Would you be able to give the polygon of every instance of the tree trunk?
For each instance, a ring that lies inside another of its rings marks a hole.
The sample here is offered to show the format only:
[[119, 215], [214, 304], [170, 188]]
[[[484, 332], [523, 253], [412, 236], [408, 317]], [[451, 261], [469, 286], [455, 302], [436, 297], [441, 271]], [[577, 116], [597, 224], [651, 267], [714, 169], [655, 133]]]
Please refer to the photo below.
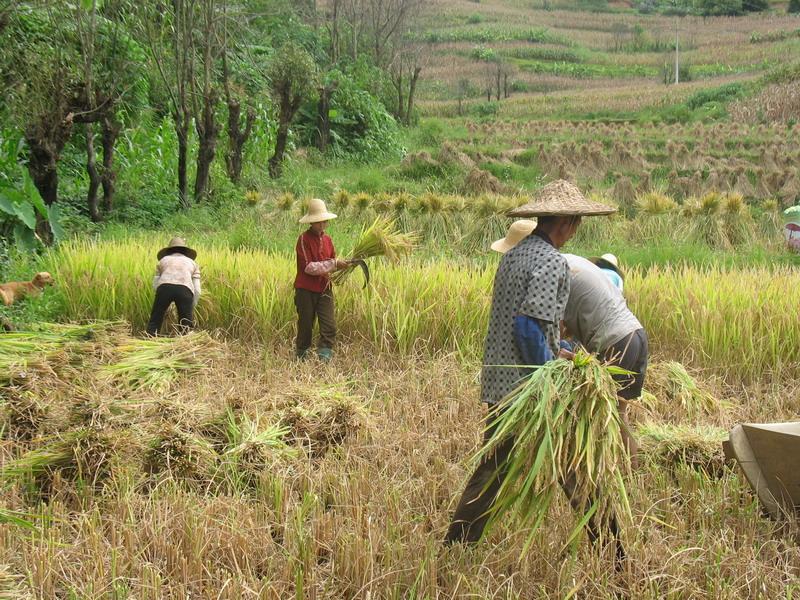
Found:
[[194, 190], [194, 198], [197, 203], [207, 195], [210, 173], [210, 166], [214, 159], [219, 128], [215, 120], [214, 110], [215, 100], [213, 94], [204, 98], [204, 102], [201, 119], [195, 121], [198, 135], [198, 143], [197, 165]]
[[87, 163], [86, 167], [89, 178], [89, 186], [87, 196], [87, 201], [90, 217], [93, 222], [99, 222], [101, 218], [99, 210], [99, 202], [98, 193], [101, 183], [101, 178], [97, 168], [94, 140], [95, 136], [92, 123], [87, 123], [85, 127], [85, 133], [87, 157]]
[[501, 96], [501, 72], [499, 66], [496, 72], [495, 80], [496, 84], [496, 100], [500, 102]]
[[230, 180], [235, 184], [239, 183], [241, 176], [243, 156], [243, 149], [252, 131], [255, 119], [255, 113], [252, 108], [248, 108], [245, 119], [245, 128], [241, 131], [240, 124], [240, 118], [241, 108], [240, 104], [237, 100], [230, 98], [227, 103], [228, 107], [228, 151], [225, 156], [226, 166], [226, 170]]
[[504, 98], [509, 98], [510, 94], [509, 95], [508, 78], [508, 74], [504, 74], [503, 83], [504, 94]]
[[103, 209], [106, 214], [110, 212], [112, 208], [115, 189], [116, 173], [114, 169], [114, 162], [115, 144], [121, 130], [122, 126], [113, 116], [103, 118], [102, 127], [103, 167], [101, 174], [101, 179], [103, 190]]
[[330, 101], [332, 94], [338, 85], [337, 81], [330, 84], [319, 88], [320, 97], [319, 95], [317, 122], [317, 146], [320, 151], [324, 153], [326, 151], [330, 136]]
[[187, 209], [190, 205], [187, 192], [187, 172], [188, 146], [189, 142], [188, 137], [189, 119], [188, 121], [188, 114], [185, 118], [176, 116], [175, 121], [175, 125], [178, 142], [178, 189], [180, 206]]
[[395, 83], [398, 95], [397, 118], [399, 122], [405, 122], [404, 111], [404, 105], [405, 101], [404, 99], [402, 83], [403, 83], [402, 72], [402, 65], [398, 68], [398, 72]]
[[405, 123], [409, 125], [413, 116], [414, 100], [416, 87], [422, 68], [418, 66], [415, 67], [410, 80], [407, 102], [407, 109], [405, 117]]
[[281, 119], [277, 130], [276, 139], [275, 151], [269, 162], [269, 174], [271, 178], [275, 179], [280, 177], [282, 172], [282, 162], [288, 136], [289, 122]]

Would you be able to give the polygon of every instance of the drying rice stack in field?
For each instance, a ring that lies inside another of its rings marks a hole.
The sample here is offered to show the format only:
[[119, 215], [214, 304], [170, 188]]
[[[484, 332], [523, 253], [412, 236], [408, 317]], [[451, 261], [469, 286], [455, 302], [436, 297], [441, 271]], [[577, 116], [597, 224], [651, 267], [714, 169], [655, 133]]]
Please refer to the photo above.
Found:
[[636, 435], [642, 455], [663, 466], [671, 468], [681, 464], [704, 472], [712, 476], [721, 476], [725, 467], [725, 460], [721, 443], [729, 437], [726, 429], [705, 425], [692, 426], [668, 424], [645, 423], [637, 426]]
[[[488, 526], [495, 525], [502, 514], [509, 512], [516, 516], [529, 531], [527, 548], [547, 515], [551, 504], [563, 481], [575, 477], [575, 488], [572, 498], [574, 505], [585, 507], [587, 515], [594, 514], [603, 522], [614, 514], [625, 521], [629, 521], [630, 511], [623, 475], [626, 470], [627, 458], [622, 440], [620, 419], [617, 409], [616, 384], [610, 375], [619, 369], [603, 366], [594, 357], [579, 352], [573, 361], [559, 359], [536, 368], [530, 377], [505, 399], [498, 408], [499, 416], [494, 420], [491, 438], [472, 460], [477, 464], [488, 459], [509, 436], [514, 436], [514, 445], [507, 461], [497, 468], [508, 470], [499, 492]], [[586, 515], [576, 513], [571, 539], [578, 535]]]
[[664, 417], [680, 421], [686, 418], [692, 419], [698, 416], [717, 413], [726, 405], [698, 384], [681, 363], [674, 361], [654, 362], [648, 367], [646, 385], [648, 390], [652, 395], [650, 402], [656, 402], [654, 408]]

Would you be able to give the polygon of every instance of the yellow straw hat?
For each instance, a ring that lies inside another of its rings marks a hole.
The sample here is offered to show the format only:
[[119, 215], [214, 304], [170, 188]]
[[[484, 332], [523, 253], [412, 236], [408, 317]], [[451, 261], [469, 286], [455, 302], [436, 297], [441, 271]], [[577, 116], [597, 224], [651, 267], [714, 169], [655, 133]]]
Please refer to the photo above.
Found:
[[523, 220], [518, 220], [511, 224], [505, 237], [495, 241], [491, 245], [491, 249], [500, 253], [504, 253], [508, 251], [516, 245], [523, 239], [529, 235], [536, 227], [536, 220], [521, 219]]
[[308, 224], [335, 219], [337, 215], [328, 211], [324, 201], [315, 197], [309, 201], [306, 214], [298, 220], [301, 223]]
[[565, 180], [556, 180], [544, 186], [537, 194], [534, 199], [524, 205], [510, 211], [506, 214], [513, 217], [570, 216], [585, 216], [606, 215], [616, 212], [617, 208], [587, 200], [575, 185]]
[[162, 259], [163, 257], [176, 252], [181, 253], [193, 260], [197, 257], [197, 253], [195, 250], [188, 247], [184, 239], [179, 237], [175, 237], [170, 240], [168, 245], [157, 253], [158, 260]]

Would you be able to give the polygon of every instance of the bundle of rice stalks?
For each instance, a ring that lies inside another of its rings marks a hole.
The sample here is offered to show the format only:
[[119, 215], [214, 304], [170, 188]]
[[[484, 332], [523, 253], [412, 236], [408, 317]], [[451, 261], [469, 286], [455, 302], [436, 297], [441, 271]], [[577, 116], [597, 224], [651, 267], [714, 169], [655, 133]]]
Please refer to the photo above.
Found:
[[219, 355], [219, 344], [206, 332], [201, 331], [174, 338], [131, 339], [125, 344], [119, 346], [118, 350], [123, 357], [115, 363], [103, 366], [101, 370], [106, 376], [135, 390], [141, 389], [164, 390], [182, 373], [192, 373], [204, 369], [211, 360]]
[[48, 369], [48, 362], [54, 360], [67, 346], [82, 343], [107, 334], [112, 329], [118, 325], [117, 323], [99, 322], [82, 325], [45, 323], [38, 324], [36, 331], [16, 331], [0, 333], [0, 384], [8, 383], [24, 372], [31, 370]]
[[661, 410], [669, 414], [675, 414], [679, 409], [681, 414], [689, 418], [693, 418], [699, 415], [708, 415], [719, 411], [725, 404], [719, 401], [710, 393], [698, 385], [695, 379], [689, 374], [681, 363], [674, 361], [653, 363], [648, 369], [647, 376], [648, 389], [658, 401]]
[[48, 414], [48, 405], [32, 391], [12, 387], [0, 390], [0, 400], [2, 400], [4, 419], [3, 437], [18, 442], [26, 442], [36, 438]]
[[305, 446], [313, 457], [321, 457], [333, 446], [340, 444], [362, 425], [365, 410], [357, 397], [350, 395], [348, 391], [340, 386], [330, 386], [311, 391], [302, 402], [287, 408], [281, 417], [280, 424], [289, 430], [287, 437]]
[[514, 443], [508, 459], [497, 468], [508, 472], [499, 489], [488, 527], [495, 525], [504, 513], [510, 512], [530, 529], [523, 553], [527, 550], [548, 513], [554, 497], [563, 482], [574, 476], [573, 505], [586, 507], [586, 514], [575, 514], [568, 544], [575, 540], [588, 519], [594, 515], [604, 522], [613, 514], [625, 521], [630, 521], [630, 508], [623, 478], [627, 457], [621, 434], [621, 422], [617, 407], [617, 386], [611, 374], [625, 372], [618, 368], [602, 365], [593, 356], [579, 352], [573, 361], [555, 360], [535, 369], [532, 375], [501, 402], [499, 415], [492, 424], [493, 432], [490, 439], [472, 460], [474, 466], [491, 459], [495, 451], [513, 435]]
[[152, 442], [144, 457], [144, 470], [150, 474], [167, 474], [180, 481], [202, 485], [209, 484], [214, 478], [218, 469], [218, 456], [209, 442], [203, 438], [187, 431], [176, 425], [165, 425]]
[[65, 433], [5, 464], [0, 471], [0, 482], [8, 483], [25, 478], [30, 477], [45, 494], [50, 488], [53, 478], [57, 474], [63, 479], [74, 481], [80, 480], [91, 485], [96, 485], [106, 479], [110, 473], [112, 457], [121, 441], [108, 431], [100, 428], [86, 427]]
[[700, 470], [711, 476], [720, 476], [726, 467], [721, 443], [728, 438], [728, 432], [722, 428], [704, 425], [694, 426], [648, 423], [643, 423], [637, 427], [636, 433], [640, 451], [647, 458], [662, 466], [671, 467], [681, 464]]
[[295, 450], [287, 445], [284, 439], [290, 432], [289, 427], [272, 424], [264, 426], [258, 416], [252, 419], [243, 414], [238, 416], [229, 408], [225, 417], [225, 432], [227, 447], [223, 454], [223, 459], [234, 477], [247, 485], [251, 485], [259, 473], [269, 468], [278, 457], [295, 455]]
[[255, 206], [261, 199], [261, 194], [256, 190], [246, 190], [244, 197], [246, 203], [251, 206]]
[[[419, 236], [415, 233], [404, 233], [398, 230], [394, 219], [385, 217], [378, 217], [369, 228], [363, 231], [353, 250], [349, 254], [349, 259], [362, 260], [378, 256], [384, 256], [392, 261], [397, 261], [401, 256], [410, 252], [418, 244]], [[335, 272], [331, 278], [334, 283], [341, 283], [357, 266], [353, 264], [346, 268]], [[365, 274], [369, 278], [364, 264]]]
[[290, 192], [286, 192], [278, 196], [275, 200], [275, 205], [278, 210], [287, 212], [292, 210], [293, 206], [295, 205], [296, 199], [294, 195]]
[[343, 211], [347, 209], [351, 202], [350, 194], [345, 190], [343, 189], [336, 192], [332, 198], [333, 204], [338, 210]]
[[636, 198], [636, 204], [640, 212], [650, 215], [658, 215], [668, 213], [674, 211], [677, 207], [677, 203], [670, 197], [658, 191], [650, 191]]

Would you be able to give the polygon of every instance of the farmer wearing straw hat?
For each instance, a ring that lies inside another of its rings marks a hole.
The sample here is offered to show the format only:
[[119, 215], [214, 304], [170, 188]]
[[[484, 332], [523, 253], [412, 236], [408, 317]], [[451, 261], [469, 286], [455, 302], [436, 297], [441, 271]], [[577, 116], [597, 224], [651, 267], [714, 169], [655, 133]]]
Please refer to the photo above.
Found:
[[179, 333], [187, 333], [194, 325], [194, 318], [193, 314], [201, 293], [200, 270], [195, 260], [197, 252], [187, 246], [185, 240], [174, 236], [167, 246], [157, 253], [158, 262], [153, 280], [153, 286], [156, 292], [150, 318], [146, 330], [147, 334], [155, 336], [160, 329], [167, 309], [174, 302], [177, 308], [179, 317], [178, 329]]
[[613, 254], [607, 253], [599, 257], [591, 257], [587, 259], [601, 269], [603, 273], [612, 283], [616, 287], [622, 292], [624, 289], [624, 278], [620, 269], [617, 257]]
[[329, 275], [334, 271], [345, 268], [349, 265], [349, 261], [337, 259], [335, 249], [331, 237], [324, 233], [329, 221], [338, 216], [328, 211], [323, 200], [313, 199], [309, 201], [307, 212], [298, 222], [309, 225], [309, 229], [300, 235], [296, 244], [297, 272], [294, 285], [295, 289], [295, 305], [298, 315], [297, 335], [295, 344], [296, 356], [305, 360], [312, 343], [313, 329], [315, 320], [319, 320], [319, 341], [316, 353], [321, 360], [327, 362], [332, 358], [336, 331], [333, 291]]
[[[617, 209], [587, 200], [576, 186], [564, 180], [558, 180], [546, 185], [533, 201], [510, 212], [509, 216], [538, 217], [536, 228], [503, 255], [495, 277], [488, 333], [486, 337], [481, 382], [481, 400], [489, 405], [484, 441], [489, 441], [493, 433], [491, 425], [496, 416], [493, 407], [514, 390], [529, 372], [524, 367], [540, 365], [565, 352], [560, 349], [560, 328], [570, 291], [570, 274], [566, 260], [558, 251], [576, 232], [583, 216], [611, 214]], [[457, 507], [445, 538], [445, 543], [462, 542], [472, 543], [480, 539], [506, 472], [504, 466], [515, 444], [512, 437], [496, 449], [494, 455], [480, 464], [468, 482]], [[575, 481], [565, 481], [563, 486], [568, 496], [572, 495]], [[590, 536], [593, 540], [599, 537], [595, 526], [590, 524]], [[625, 555], [617, 543], [617, 557]], [[610, 524], [612, 531], [616, 535], [616, 522]]]

